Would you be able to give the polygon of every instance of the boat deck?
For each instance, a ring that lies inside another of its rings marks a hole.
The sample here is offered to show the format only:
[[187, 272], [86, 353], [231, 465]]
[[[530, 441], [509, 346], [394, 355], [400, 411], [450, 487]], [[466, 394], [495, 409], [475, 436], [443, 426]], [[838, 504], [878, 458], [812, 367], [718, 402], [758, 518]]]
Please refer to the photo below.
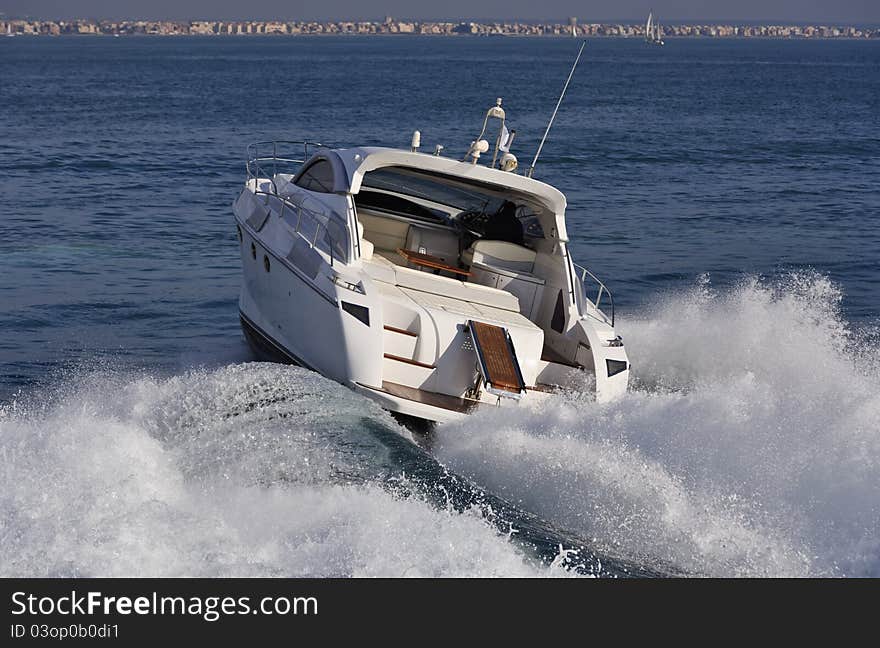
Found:
[[443, 295], [402, 287], [398, 287], [401, 293], [426, 310], [439, 310], [462, 316], [467, 319], [486, 320], [508, 327], [542, 330], [540, 328], [520, 313], [477, 302], [454, 298]]

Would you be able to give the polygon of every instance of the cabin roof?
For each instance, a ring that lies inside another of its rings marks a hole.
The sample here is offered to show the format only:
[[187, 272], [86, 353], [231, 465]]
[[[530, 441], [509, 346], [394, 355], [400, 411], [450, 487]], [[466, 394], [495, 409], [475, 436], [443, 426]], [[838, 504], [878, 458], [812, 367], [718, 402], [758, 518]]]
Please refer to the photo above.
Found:
[[[384, 167], [401, 167], [422, 170], [486, 184], [496, 188], [509, 188], [519, 193], [527, 194], [554, 214], [556, 227], [556, 236], [563, 241], [568, 239], [564, 218], [566, 203], [565, 195], [554, 187], [534, 179], [478, 164], [435, 155], [381, 147], [359, 147], [344, 149], [323, 149], [315, 155], [329, 159], [337, 170], [337, 189], [354, 194], [359, 193], [365, 173]], [[344, 169], [344, 179], [340, 178], [338, 171]]]

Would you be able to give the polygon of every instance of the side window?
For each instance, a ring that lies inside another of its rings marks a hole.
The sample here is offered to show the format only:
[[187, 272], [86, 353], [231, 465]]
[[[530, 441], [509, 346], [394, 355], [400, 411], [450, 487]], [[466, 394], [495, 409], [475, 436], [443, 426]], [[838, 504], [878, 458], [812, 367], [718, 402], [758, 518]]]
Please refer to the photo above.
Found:
[[333, 193], [334, 178], [332, 165], [326, 160], [320, 160], [309, 166], [297, 180], [295, 184], [307, 190], [324, 193]]

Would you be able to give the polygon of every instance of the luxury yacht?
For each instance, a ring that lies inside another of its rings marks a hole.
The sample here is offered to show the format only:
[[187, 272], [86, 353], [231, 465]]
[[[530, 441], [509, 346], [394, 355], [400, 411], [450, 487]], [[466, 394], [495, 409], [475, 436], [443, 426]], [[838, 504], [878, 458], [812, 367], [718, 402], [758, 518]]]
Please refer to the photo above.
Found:
[[[334, 148], [308, 142], [264, 142], [248, 147], [246, 181], [233, 205], [243, 270], [239, 317], [246, 337], [261, 357], [308, 367], [371, 398], [390, 411], [433, 421], [450, 421], [485, 407], [513, 407], [550, 397], [558, 388], [594, 389], [598, 401], [612, 400], [626, 391], [630, 367], [622, 340], [615, 332], [612, 294], [594, 275], [571, 259], [565, 217], [566, 199], [559, 190], [531, 177], [535, 164], [522, 174], [510, 149], [515, 131], [508, 132], [500, 99], [486, 114], [481, 134], [471, 143], [463, 160], [444, 156], [442, 145], [423, 153], [417, 130], [408, 149], [370, 147]], [[501, 122], [494, 149], [483, 136], [491, 117]]]

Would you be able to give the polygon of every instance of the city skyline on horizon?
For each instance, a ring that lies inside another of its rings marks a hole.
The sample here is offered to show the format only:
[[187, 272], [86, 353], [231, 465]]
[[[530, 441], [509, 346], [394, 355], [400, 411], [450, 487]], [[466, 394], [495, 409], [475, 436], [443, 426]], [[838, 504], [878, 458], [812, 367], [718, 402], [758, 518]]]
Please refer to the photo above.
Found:
[[364, 2], [349, 0], [325, 0], [319, 9], [301, 3], [278, 0], [253, 0], [243, 12], [240, 3], [221, 0], [0, 0], [0, 14], [8, 18], [23, 17], [61, 20], [84, 19], [107, 20], [223, 20], [238, 21], [261, 20], [375, 21], [391, 15], [394, 19], [448, 21], [558, 21], [573, 16], [588, 22], [639, 22], [652, 10], [666, 23], [774, 23], [801, 24], [817, 22], [865, 24], [880, 24], [880, 3], [867, 0], [842, 0], [833, 4], [816, 0], [741, 0], [732, 11], [729, 2], [700, 2], [696, 0], [672, 0], [664, 3], [653, 0], [631, 0], [580, 2], [573, 0], [546, 0], [537, 11], [533, 4], [524, 0], [446, 0], [441, 11], [434, 9], [436, 3], [413, 3], [402, 0], [375, 0]]
[[[252, 21], [195, 20], [187, 21], [159, 20], [108, 20], [76, 19], [65, 21], [5, 18], [0, 14], [0, 29], [10, 36], [113, 35], [203, 36], [360, 35], [404, 34], [426, 36], [447, 36], [470, 35], [486, 36], [593, 37], [645, 37], [647, 28], [642, 22], [609, 23], [578, 21], [574, 18], [555, 22], [487, 21], [483, 22], [417, 21], [400, 20], [389, 17], [379, 21]], [[809, 39], [822, 38], [880, 39], [880, 26], [836, 24], [742, 24], [692, 23], [678, 24], [672, 22], [663, 24], [662, 34], [669, 37], [758, 38]]]

